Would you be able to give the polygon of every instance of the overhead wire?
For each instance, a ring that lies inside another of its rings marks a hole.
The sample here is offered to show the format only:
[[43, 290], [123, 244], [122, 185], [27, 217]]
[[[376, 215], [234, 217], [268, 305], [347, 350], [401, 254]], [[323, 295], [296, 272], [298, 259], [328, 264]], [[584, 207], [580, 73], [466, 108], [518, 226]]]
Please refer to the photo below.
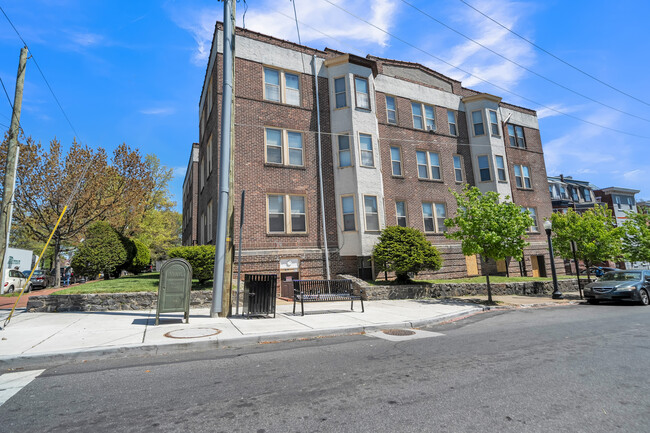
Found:
[[650, 119], [622, 110], [593, 98], [575, 90], [541, 74], [513, 60], [459, 31], [405, 0], [400, 0], [405, 4], [409, 6], [423, 15], [461, 36], [499, 57], [538, 77], [550, 83], [574, 94], [607, 108], [615, 111], [650, 123]]
[[569, 67], [577, 71], [599, 83], [619, 93], [646, 105], [650, 106], [650, 103], [639, 98], [615, 87], [612, 85], [577, 67], [568, 62], [547, 50], [518, 33], [496, 20], [464, 0], [458, 0], [478, 13], [496, 24], [543, 52]]
[[570, 114], [539, 102], [492, 82], [466, 70], [443, 59], [396, 35], [376, 25], [338, 5], [329, 0], [321, 0], [374, 28], [420, 52], [451, 67], [477, 79], [498, 89], [536, 105], [556, 113], [590, 125], [628, 136], [650, 140], [650, 136], [645, 136], [626, 131], [613, 128]]

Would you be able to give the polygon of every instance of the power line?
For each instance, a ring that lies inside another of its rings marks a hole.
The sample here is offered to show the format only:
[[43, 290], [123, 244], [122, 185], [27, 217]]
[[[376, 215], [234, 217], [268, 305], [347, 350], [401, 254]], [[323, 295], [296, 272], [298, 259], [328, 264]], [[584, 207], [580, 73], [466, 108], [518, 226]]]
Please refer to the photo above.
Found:
[[76, 136], [81, 139], [62, 106], [45, 76], [34, 56], [33, 52], [29, 49], [28, 45], [1, 6], [0, 9], [7, 20], [24, 45], [28, 49], [30, 53], [30, 57], [33, 61], [53, 97], [67, 122]]
[[554, 112], [582, 122], [594, 126], [637, 138], [650, 139], [648, 136], [643, 136], [626, 131], [615, 129], [578, 117], [541, 103], [519, 94], [504, 87], [484, 79], [479, 76], [468, 71], [441, 58], [436, 56], [425, 50], [399, 37], [376, 25], [360, 17], [340, 6], [328, 0], [322, 0], [357, 19], [365, 23], [412, 48], [421, 52], [449, 66], [507, 93]]
[[573, 65], [552, 53], [538, 45], [494, 19], [481, 11], [464, 0], [458, 0], [486, 18], [533, 46], [539, 50], [554, 58], [562, 63], [579, 72], [605, 86], [617, 92], [644, 104], [650, 106], [650, 103], [640, 99], [613, 86], [605, 82], [583, 70]]
[[422, 10], [405, 0], [402, 0], [402, 2], [434, 21], [472, 42], [487, 50], [505, 60], [548, 82], [577, 95], [600, 105], [623, 114], [648, 122], [650, 122], [650, 119], [645, 118], [632, 113], [627, 112], [597, 100], [589, 96], [574, 90], [554, 80], [536, 72], [529, 68], [505, 56], [448, 25]]

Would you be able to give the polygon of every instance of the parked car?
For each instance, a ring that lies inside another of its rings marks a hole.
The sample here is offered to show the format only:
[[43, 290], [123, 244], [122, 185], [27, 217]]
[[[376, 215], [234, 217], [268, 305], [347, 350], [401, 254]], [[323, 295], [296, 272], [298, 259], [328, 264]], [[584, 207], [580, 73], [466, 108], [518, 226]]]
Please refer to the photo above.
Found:
[[[43, 289], [49, 286], [53, 285], [52, 280], [48, 275], [46, 271], [42, 270], [34, 270], [32, 277], [30, 281], [32, 288], [37, 289]], [[26, 278], [28, 278], [32, 270], [27, 270], [22, 272], [23, 276]]]
[[27, 279], [24, 276], [20, 271], [11, 269], [5, 272], [5, 277], [3, 283], [3, 293], [11, 293], [17, 290], [21, 290], [26, 286], [25, 292], [30, 292], [32, 287], [30, 283], [27, 287]]
[[[616, 271], [617, 269], [609, 267], [608, 267], [593, 266], [589, 268], [589, 274], [593, 276], [600, 277], [601, 277], [607, 272]], [[587, 269], [582, 269], [580, 272], [581, 275], [587, 275]]]
[[650, 298], [648, 294], [650, 290], [650, 270], [616, 270], [605, 273], [598, 281], [586, 285], [584, 292], [584, 296], [590, 304], [596, 304], [603, 300], [618, 300], [638, 302], [646, 306], [650, 304]]

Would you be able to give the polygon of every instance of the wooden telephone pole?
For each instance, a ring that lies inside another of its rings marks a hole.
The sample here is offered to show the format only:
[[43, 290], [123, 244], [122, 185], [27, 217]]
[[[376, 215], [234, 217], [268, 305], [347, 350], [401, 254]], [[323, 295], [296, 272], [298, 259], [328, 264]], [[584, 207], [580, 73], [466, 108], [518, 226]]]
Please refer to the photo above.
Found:
[[19, 134], [20, 124], [20, 120], [27, 55], [28, 51], [26, 47], [23, 47], [20, 52], [19, 66], [17, 75], [15, 95], [11, 123], [9, 132], [7, 157], [5, 169], [5, 176], [3, 182], [3, 194], [0, 215], [0, 279], [4, 279], [4, 262], [8, 246], [11, 226], [11, 217], [13, 209], [13, 200], [18, 159], [19, 146], [17, 138]]

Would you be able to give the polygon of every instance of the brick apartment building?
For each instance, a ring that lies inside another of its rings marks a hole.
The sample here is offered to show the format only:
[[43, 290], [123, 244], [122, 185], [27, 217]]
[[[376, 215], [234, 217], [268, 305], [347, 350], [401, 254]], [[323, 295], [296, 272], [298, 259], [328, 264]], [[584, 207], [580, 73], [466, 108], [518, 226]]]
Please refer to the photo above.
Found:
[[198, 245], [198, 204], [199, 154], [199, 143], [193, 143], [187, 168], [183, 184], [183, 191], [182, 195], [183, 199], [182, 234], [182, 245]]
[[[418, 228], [443, 253], [444, 267], [435, 275], [446, 277], [477, 275], [482, 267], [475, 257], [463, 257], [458, 242], [444, 238], [444, 218], [455, 214], [457, 204], [448, 190], [461, 191], [465, 183], [512, 198], [515, 203], [531, 210], [535, 218], [523, 262], [510, 261], [508, 270], [515, 275], [551, 275], [547, 244], [542, 224], [552, 211], [538, 122], [535, 111], [506, 103], [499, 97], [463, 88], [461, 83], [419, 64], [370, 56], [365, 58], [329, 49], [318, 50], [237, 27], [235, 74], [235, 227], [239, 226], [240, 193], [246, 189], [245, 216], [242, 253], [242, 272], [276, 272], [282, 281], [298, 278], [322, 278], [325, 274], [324, 232], [321, 217], [318, 168], [318, 110], [320, 115], [325, 224], [332, 275], [346, 273], [371, 278], [373, 274], [370, 256], [381, 229], [394, 224]], [[217, 23], [199, 107], [198, 206], [198, 244], [215, 243], [222, 64], [222, 24]], [[191, 194], [184, 194], [183, 208], [197, 206]], [[505, 263], [489, 265], [505, 272]], [[314, 67], [318, 77], [318, 96], [315, 90]], [[190, 244], [190, 237], [184, 233], [183, 244]]]

